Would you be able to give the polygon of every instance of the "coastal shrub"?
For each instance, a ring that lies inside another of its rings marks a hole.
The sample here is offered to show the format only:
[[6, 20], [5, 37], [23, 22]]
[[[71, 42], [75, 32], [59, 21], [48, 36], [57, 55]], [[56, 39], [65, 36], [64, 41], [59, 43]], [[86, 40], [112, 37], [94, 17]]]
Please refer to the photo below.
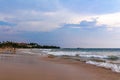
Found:
[[7, 42], [4, 41], [2, 42], [0, 42], [0, 48], [8, 47], [17, 48], [36, 48], [49, 49], [60, 49], [60, 47], [58, 46], [53, 46], [45, 45], [41, 45], [37, 43], [30, 43], [18, 42], [6, 41]]

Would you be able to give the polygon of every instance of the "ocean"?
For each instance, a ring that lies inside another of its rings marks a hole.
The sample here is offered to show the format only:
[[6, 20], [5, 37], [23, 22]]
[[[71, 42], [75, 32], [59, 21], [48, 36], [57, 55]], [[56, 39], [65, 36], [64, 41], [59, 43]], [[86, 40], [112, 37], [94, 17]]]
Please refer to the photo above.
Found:
[[102, 67], [110, 69], [115, 72], [119, 72], [120, 74], [120, 49], [118, 48], [65, 48], [61, 49], [32, 49], [20, 50], [23, 51], [22, 53], [32, 54], [41, 55], [42, 52], [42, 55], [50, 54], [52, 55], [59, 56], [57, 57], [65, 56], [75, 59], [82, 61], [83, 61], [87, 64], [90, 64], [95, 65], [99, 67]]

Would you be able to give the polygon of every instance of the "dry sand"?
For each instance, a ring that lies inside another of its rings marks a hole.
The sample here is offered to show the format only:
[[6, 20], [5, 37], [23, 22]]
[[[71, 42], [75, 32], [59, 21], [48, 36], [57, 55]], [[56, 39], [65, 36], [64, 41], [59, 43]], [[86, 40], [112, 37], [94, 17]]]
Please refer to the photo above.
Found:
[[44, 57], [39, 57], [28, 55], [30, 56], [23, 55], [25, 56], [16, 55], [18, 56], [10, 56], [4, 57], [1, 59], [0, 60], [0, 80], [120, 80], [120, 74], [112, 72], [113, 71], [102, 68], [99, 68], [95, 66], [83, 63], [83, 62], [67, 60], [65, 59], [50, 58]]

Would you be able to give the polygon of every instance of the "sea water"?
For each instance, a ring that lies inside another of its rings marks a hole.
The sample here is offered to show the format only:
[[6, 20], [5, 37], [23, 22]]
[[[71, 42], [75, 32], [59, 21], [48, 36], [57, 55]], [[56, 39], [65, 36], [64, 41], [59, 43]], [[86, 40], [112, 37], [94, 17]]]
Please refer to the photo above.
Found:
[[24, 53], [35, 54], [40, 55], [51, 54], [57, 56], [68, 56], [72, 58], [73, 56], [73, 58], [77, 57], [75, 58], [79, 59], [77, 58], [82, 59], [88, 64], [96, 65], [97, 66], [106, 68], [110, 69], [115, 72], [120, 72], [120, 49], [118, 48], [67, 48], [63, 49], [37, 49], [27, 50], [25, 51], [24, 49]]

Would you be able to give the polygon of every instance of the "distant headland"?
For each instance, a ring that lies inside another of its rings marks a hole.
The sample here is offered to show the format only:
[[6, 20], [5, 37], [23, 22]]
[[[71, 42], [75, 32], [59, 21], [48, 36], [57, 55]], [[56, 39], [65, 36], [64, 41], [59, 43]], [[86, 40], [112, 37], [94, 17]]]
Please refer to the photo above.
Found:
[[4, 42], [0, 42], [0, 48], [4, 48], [8, 47], [9, 49], [9, 47], [14, 48], [41, 48], [45, 49], [43, 48], [48, 49], [59, 49], [60, 47], [59, 46], [55, 46], [45, 45], [41, 45], [37, 43], [24, 43], [20, 42], [22, 43], [18, 42], [6, 41], [2, 41]]

